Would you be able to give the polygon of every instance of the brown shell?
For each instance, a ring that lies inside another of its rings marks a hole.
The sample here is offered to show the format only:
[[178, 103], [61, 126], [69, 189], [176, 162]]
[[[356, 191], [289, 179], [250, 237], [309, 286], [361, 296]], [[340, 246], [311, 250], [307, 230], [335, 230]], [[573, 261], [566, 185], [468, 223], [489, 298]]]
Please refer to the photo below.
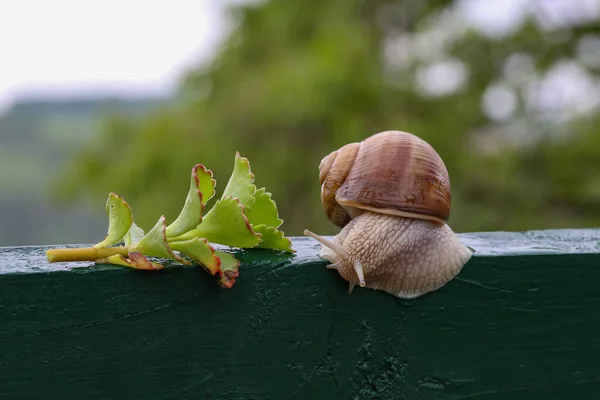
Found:
[[326, 156], [320, 163], [321, 198], [326, 215], [336, 225], [342, 227], [364, 210], [368, 210], [387, 214], [427, 219], [444, 223], [449, 219], [451, 204], [451, 195], [449, 175], [443, 160], [427, 142], [410, 133], [398, 131], [384, 131], [376, 134], [360, 142], [346, 145]]

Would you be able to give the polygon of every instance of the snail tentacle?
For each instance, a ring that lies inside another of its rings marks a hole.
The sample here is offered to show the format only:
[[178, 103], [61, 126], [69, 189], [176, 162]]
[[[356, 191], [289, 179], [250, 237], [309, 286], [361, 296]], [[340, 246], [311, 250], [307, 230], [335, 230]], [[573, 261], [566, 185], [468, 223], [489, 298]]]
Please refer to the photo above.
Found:
[[352, 292], [355, 286], [354, 283], [350, 282], [349, 283], [348, 294], [352, 294]]
[[[362, 287], [366, 286], [363, 269], [360, 260], [352, 260], [347, 253], [345, 249], [341, 246], [325, 238], [314, 233], [309, 230], [305, 229], [304, 234], [311, 237], [319, 242], [333, 251], [338, 255], [345, 261], [352, 265], [358, 277], [360, 286]], [[332, 269], [338, 269], [337, 263], [333, 263], [326, 267]]]

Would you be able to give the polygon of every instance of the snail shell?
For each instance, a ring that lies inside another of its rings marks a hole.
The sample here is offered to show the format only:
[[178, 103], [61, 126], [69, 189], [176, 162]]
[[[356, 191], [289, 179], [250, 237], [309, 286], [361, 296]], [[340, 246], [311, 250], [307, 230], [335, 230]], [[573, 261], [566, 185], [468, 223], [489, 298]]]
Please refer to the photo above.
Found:
[[471, 249], [461, 243], [447, 224], [451, 206], [450, 182], [448, 172], [440, 156], [427, 142], [410, 133], [398, 131], [386, 131], [374, 135], [361, 142], [348, 144], [326, 156], [320, 164], [321, 199], [325, 213], [330, 221], [343, 229], [331, 241], [306, 230], [305, 233], [322, 243], [319, 255], [332, 263], [327, 268], [336, 269], [342, 277], [350, 283], [350, 292], [355, 285], [387, 292], [400, 298], [414, 298], [440, 288], [457, 275], [472, 255]]
[[427, 142], [407, 132], [395, 131], [386, 131], [374, 135], [359, 143], [352, 143], [344, 146], [325, 157], [320, 163], [321, 199], [327, 216], [336, 226], [343, 227], [364, 210], [385, 214], [427, 219], [445, 224], [450, 215], [451, 201], [450, 179], [445, 165], [438, 153]]

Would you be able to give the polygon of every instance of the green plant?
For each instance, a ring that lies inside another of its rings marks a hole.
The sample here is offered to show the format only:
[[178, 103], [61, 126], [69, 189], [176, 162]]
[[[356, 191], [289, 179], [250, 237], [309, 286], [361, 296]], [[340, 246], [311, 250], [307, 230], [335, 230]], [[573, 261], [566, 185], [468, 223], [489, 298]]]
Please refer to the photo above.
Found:
[[248, 160], [236, 152], [233, 172], [221, 196], [205, 215], [206, 203], [215, 195], [215, 182], [212, 172], [199, 163], [192, 168], [190, 187], [184, 205], [178, 216], [171, 224], [167, 225], [165, 215], [161, 216], [155, 226], [146, 233], [134, 222], [132, 209], [122, 197], [114, 193], [110, 193], [105, 206], [109, 220], [107, 236], [93, 247], [54, 249], [47, 251], [47, 258], [51, 262], [93, 261], [100, 263], [119, 265], [144, 270], [157, 270], [165, 268], [163, 260], [172, 260], [185, 265], [198, 264], [218, 279], [221, 286], [230, 288], [239, 274], [239, 262], [232, 253], [216, 250], [211, 243], [240, 248], [260, 248], [294, 252], [291, 242], [279, 228], [283, 222], [279, 217], [276, 204], [264, 187], [257, 190]]

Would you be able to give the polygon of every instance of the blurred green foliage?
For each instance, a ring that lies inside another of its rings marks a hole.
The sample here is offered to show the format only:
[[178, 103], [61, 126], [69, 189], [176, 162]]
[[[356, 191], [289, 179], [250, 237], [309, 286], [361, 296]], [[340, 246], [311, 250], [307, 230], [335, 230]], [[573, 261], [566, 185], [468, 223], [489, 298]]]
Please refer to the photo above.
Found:
[[[100, 202], [110, 190], [124, 196], [136, 211], [136, 220], [150, 228], [163, 210], [171, 221], [181, 206], [192, 164], [201, 163], [214, 171], [220, 194], [232, 169], [235, 151], [249, 158], [259, 186], [266, 186], [278, 204], [287, 235], [299, 235], [305, 227], [325, 235], [338, 232], [326, 218], [320, 206], [318, 168], [321, 158], [338, 147], [386, 129], [408, 130], [430, 142], [443, 158], [451, 175], [453, 202], [450, 224], [456, 231], [515, 230], [600, 226], [600, 125], [595, 113], [566, 116], [555, 110], [532, 106], [531, 95], [548, 72], [570, 61], [595, 78], [600, 66], [580, 64], [581, 40], [595, 38], [600, 29], [596, 20], [549, 28], [529, 18], [519, 29], [505, 37], [486, 36], [467, 25], [453, 1], [309, 0], [298, 2], [275, 0], [230, 8], [229, 13], [236, 26], [211, 64], [199, 66], [182, 79], [175, 106], [158, 111], [141, 120], [114, 119], [101, 137], [80, 154], [61, 178], [55, 193], [70, 201], [86, 196]], [[462, 82], [451, 87], [452, 76], [438, 78], [430, 73], [441, 65], [462, 72]], [[513, 100], [514, 109], [500, 117], [494, 112], [507, 106], [502, 96], [490, 96], [494, 87]], [[488, 110], [481, 104], [487, 95]]]

